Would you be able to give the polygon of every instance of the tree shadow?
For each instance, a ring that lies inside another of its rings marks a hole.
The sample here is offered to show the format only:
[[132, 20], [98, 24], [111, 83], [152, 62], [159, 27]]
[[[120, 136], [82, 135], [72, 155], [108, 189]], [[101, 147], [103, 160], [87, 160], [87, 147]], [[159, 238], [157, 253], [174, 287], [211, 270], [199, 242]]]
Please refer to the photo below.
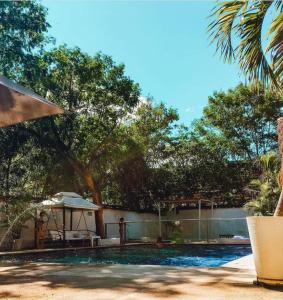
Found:
[[[183, 288], [192, 285], [201, 289], [207, 287], [214, 287], [218, 288], [224, 284], [228, 287], [244, 289], [251, 288], [257, 288], [253, 286], [254, 275], [246, 271], [229, 268], [220, 268], [210, 269], [152, 266], [130, 265], [86, 265], [82, 266], [74, 265], [44, 264], [27, 264], [25, 265], [12, 265], [0, 269], [0, 292], [2, 284], [7, 290], [11, 285], [11, 289], [16, 284], [24, 286], [24, 284], [42, 286], [52, 290], [67, 288], [83, 290], [100, 290], [144, 294], [148, 294], [155, 297], [165, 298], [169, 296], [173, 297], [183, 295], [190, 296], [194, 295], [194, 291], [189, 288]], [[238, 276], [239, 280], [232, 280]]]
[[17, 294], [11, 293], [13, 292], [3, 291], [5, 292], [0, 292], [0, 299], [7, 299], [14, 298], [18, 298], [21, 297]]

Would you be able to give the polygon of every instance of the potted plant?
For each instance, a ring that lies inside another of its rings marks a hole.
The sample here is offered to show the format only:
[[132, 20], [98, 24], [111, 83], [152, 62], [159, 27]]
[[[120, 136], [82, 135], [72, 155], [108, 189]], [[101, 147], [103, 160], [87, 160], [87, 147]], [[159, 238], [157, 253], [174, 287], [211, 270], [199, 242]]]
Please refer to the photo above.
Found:
[[273, 216], [257, 216], [247, 217], [247, 220], [251, 243], [257, 276], [257, 282], [274, 285], [283, 285], [283, 218], [283, 192], [282, 188], [283, 184], [283, 118], [278, 118], [278, 136], [279, 150], [281, 157], [281, 169], [279, 173], [279, 181], [281, 188], [280, 196]]

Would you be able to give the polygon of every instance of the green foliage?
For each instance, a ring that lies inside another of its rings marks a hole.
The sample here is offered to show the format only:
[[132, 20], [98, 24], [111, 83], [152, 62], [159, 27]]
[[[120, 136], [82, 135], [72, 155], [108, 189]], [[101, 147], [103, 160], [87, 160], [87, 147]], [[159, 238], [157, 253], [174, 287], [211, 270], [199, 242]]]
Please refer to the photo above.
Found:
[[[132, 209], [141, 209], [150, 210], [152, 209], [157, 196], [154, 190], [156, 183], [153, 179], [153, 174], [163, 162], [167, 155], [166, 150], [172, 139], [172, 131], [175, 127], [174, 122], [177, 120], [178, 116], [175, 110], [166, 108], [163, 104], [155, 105], [149, 101], [144, 103], [140, 103], [137, 108], [120, 127], [119, 132], [119, 146], [115, 151], [115, 159], [112, 160], [107, 184], [114, 187], [119, 197], [115, 197], [119, 204]], [[107, 200], [111, 201], [110, 194]]]
[[177, 220], [175, 223], [174, 221], [173, 228], [172, 239], [173, 243], [180, 244], [184, 244], [183, 232], [180, 224]]
[[253, 199], [245, 204], [245, 208], [251, 213], [255, 215], [273, 215], [276, 207], [280, 192], [279, 184], [277, 180], [279, 167], [279, 158], [274, 152], [270, 152], [260, 157], [260, 164], [262, 172], [259, 179], [252, 180], [248, 187], [249, 191], [252, 195]]
[[[46, 10], [42, 5], [35, 1], [1, 1], [0, 6], [0, 73], [12, 78], [16, 78], [18, 80], [23, 77], [23, 71], [27, 74], [33, 69], [36, 56], [42, 51], [43, 47], [49, 40], [46, 34], [49, 26], [46, 20]], [[29, 139], [27, 133], [20, 130], [21, 126], [18, 125], [0, 130], [0, 187], [2, 195], [9, 195], [12, 189], [18, 186], [18, 190], [23, 190], [24, 181], [21, 185], [19, 182], [22, 178], [23, 173], [25, 173], [25, 168], [22, 164], [23, 160], [19, 158], [25, 153], [22, 152], [25, 144]]]
[[209, 97], [208, 105], [204, 109], [203, 117], [195, 123], [190, 136], [184, 140], [189, 140], [186, 151], [190, 153], [191, 166], [190, 171], [191, 175], [195, 180], [195, 185], [190, 182], [190, 186], [196, 191], [207, 197], [212, 197], [219, 205], [240, 206], [250, 199], [250, 195], [245, 192], [245, 188], [253, 178], [258, 178], [258, 168], [254, 163], [260, 156], [277, 147], [276, 118], [280, 116], [282, 99], [275, 94], [271, 93], [265, 93], [262, 87], [256, 91], [251, 87], [240, 85], [226, 92], [215, 92], [213, 96]]
[[276, 124], [275, 121], [281, 114], [282, 98], [273, 93], [268, 93], [261, 87], [257, 90], [241, 84], [234, 89], [228, 90], [228, 92], [215, 92], [213, 96], [209, 97], [209, 101], [208, 106], [204, 108], [204, 115], [200, 121], [195, 126], [196, 131], [206, 139], [210, 139], [224, 148], [226, 148], [226, 157], [229, 156], [235, 160], [252, 160], [272, 149], [276, 148], [277, 142]]
[[[64, 46], [45, 53], [38, 61], [36, 76], [28, 81], [36, 91], [42, 94], [46, 94], [49, 99], [65, 108], [68, 114], [53, 118], [45, 118], [29, 124], [26, 128], [34, 139], [34, 145], [43, 149], [51, 156], [53, 161], [58, 164], [57, 175], [62, 178], [68, 169], [69, 180], [76, 181], [75, 186], [83, 186], [82, 190], [88, 190], [84, 181], [86, 174], [90, 174], [99, 183], [105, 175], [105, 169], [101, 170], [109, 156], [114, 152], [117, 146], [117, 132], [119, 125], [135, 106], [138, 101], [139, 93], [139, 86], [125, 75], [123, 65], [116, 65], [110, 57], [100, 54], [93, 57], [83, 53], [79, 48], [71, 49]], [[58, 188], [58, 185], [52, 187]]]
[[[276, 148], [276, 130], [274, 120], [281, 115], [282, 99], [275, 94], [265, 91], [262, 85], [255, 89], [242, 85], [225, 92], [216, 92], [210, 97], [201, 119], [194, 122], [192, 129], [176, 125], [178, 115], [176, 110], [140, 97], [140, 86], [126, 75], [124, 65], [115, 63], [112, 58], [101, 53], [91, 56], [76, 48], [60, 47], [46, 51], [44, 47], [51, 40], [46, 36], [49, 25], [46, 20], [46, 10], [38, 2], [32, 1], [15, 2], [1, 2], [0, 7], [0, 31], [2, 47], [0, 67], [3, 73], [30, 87], [38, 93], [63, 107], [67, 113], [61, 116], [44, 118], [0, 130], [0, 192], [4, 199], [16, 198], [23, 195], [41, 198], [62, 190], [75, 191], [84, 195], [92, 195], [98, 201], [134, 209], [153, 210], [156, 201], [190, 198], [199, 195], [213, 199], [220, 206], [240, 206], [255, 195], [260, 195], [262, 206], [260, 213], [271, 213], [274, 206], [262, 199], [271, 199], [277, 192], [274, 179], [261, 179], [261, 187], [254, 188], [252, 196], [245, 192], [245, 188], [252, 179], [257, 178], [258, 167], [254, 162], [264, 154]], [[221, 17], [211, 28], [219, 42], [218, 46], [229, 60], [236, 53], [232, 47], [232, 33], [235, 29], [232, 21], [246, 5], [233, 0], [214, 13]], [[255, 26], [255, 20], [260, 21], [262, 16], [245, 15], [243, 27], [247, 33], [247, 18], [251, 17], [251, 28]], [[278, 18], [271, 29], [273, 35], [278, 35], [280, 23]], [[247, 48], [242, 44], [241, 53], [246, 54]], [[239, 59], [245, 62], [243, 54], [237, 54]], [[246, 12], [251, 8], [247, 5]]]
[[29, 71], [35, 56], [49, 40], [46, 35], [49, 25], [46, 20], [46, 16], [47, 10], [38, 2], [33, 0], [31, 1], [23, 0], [25, 1], [0, 1], [0, 46], [1, 50], [0, 55], [0, 67], [1, 73], [9, 77], [18, 78], [25, 69], [25, 72]]

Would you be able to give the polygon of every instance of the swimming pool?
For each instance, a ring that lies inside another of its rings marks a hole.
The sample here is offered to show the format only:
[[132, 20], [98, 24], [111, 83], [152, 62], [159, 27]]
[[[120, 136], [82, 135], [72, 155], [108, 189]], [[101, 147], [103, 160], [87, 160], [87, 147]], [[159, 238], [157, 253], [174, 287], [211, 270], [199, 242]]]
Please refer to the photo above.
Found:
[[251, 254], [251, 247], [246, 245], [178, 245], [174, 246], [167, 246], [161, 249], [154, 246], [138, 246], [97, 249], [88, 249], [76, 251], [75, 250], [59, 252], [30, 254], [0, 257], [0, 262], [12, 262], [16, 263], [35, 262], [53, 263], [74, 264], [125, 264], [148, 265], [161, 265], [205, 267], [218, 267], [228, 262], [249, 254]]

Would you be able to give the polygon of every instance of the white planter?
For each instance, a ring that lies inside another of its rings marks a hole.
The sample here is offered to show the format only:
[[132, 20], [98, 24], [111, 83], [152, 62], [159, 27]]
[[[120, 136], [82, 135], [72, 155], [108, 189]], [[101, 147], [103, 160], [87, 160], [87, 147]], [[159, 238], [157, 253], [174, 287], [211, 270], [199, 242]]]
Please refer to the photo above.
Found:
[[270, 284], [283, 284], [283, 217], [260, 216], [258, 217], [247, 217], [247, 221], [254, 259], [258, 281], [263, 283]]

